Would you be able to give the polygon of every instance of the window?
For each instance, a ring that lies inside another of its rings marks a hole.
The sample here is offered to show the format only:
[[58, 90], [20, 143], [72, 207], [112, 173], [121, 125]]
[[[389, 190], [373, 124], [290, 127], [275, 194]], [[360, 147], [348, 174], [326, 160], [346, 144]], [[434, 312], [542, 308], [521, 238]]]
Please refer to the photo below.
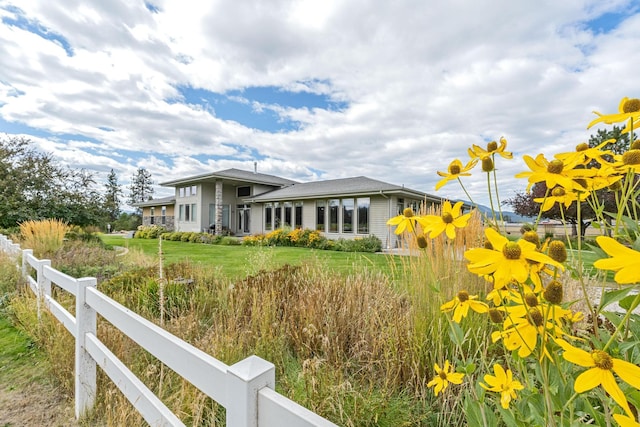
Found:
[[192, 186], [191, 187], [191, 195], [193, 196], [197, 195], [197, 187], [198, 186], [194, 185]]
[[369, 196], [364, 198], [357, 198], [357, 232], [363, 234], [369, 233], [369, 218], [370, 200]]
[[282, 225], [282, 214], [281, 207], [279, 202], [275, 202], [273, 203], [274, 209], [274, 229], [279, 229]]
[[195, 204], [191, 204], [191, 222], [195, 222], [197, 219], [197, 205]]
[[161, 224], [164, 225], [166, 224], [166, 206], [162, 206], [161, 209]]
[[326, 212], [325, 201], [317, 201], [316, 204], [316, 230], [321, 231], [325, 231], [326, 216]]
[[292, 221], [292, 203], [290, 202], [284, 202], [283, 206], [284, 214], [284, 220], [283, 227], [291, 227]]
[[183, 221], [185, 220], [185, 205], [181, 204], [179, 206], [179, 213], [178, 220], [182, 222]]
[[398, 198], [397, 203], [397, 209], [398, 215], [404, 214], [403, 213], [405, 207], [404, 204], [404, 199], [402, 198]]
[[183, 206], [185, 206], [185, 213], [184, 220], [185, 222], [189, 222], [190, 220], [190, 214], [191, 210], [190, 209], [191, 205], [187, 204]]
[[152, 226], [155, 222], [154, 216], [155, 212], [155, 207], [150, 207], [150, 224], [152, 224]]
[[237, 187], [237, 196], [238, 198], [242, 197], [246, 197], [250, 196], [251, 192], [251, 187], [249, 186], [244, 186], [240, 187]]
[[303, 202], [295, 202], [295, 228], [302, 228], [302, 216]]
[[272, 230], [273, 228], [272, 205], [271, 203], [267, 203], [266, 205], [265, 203], [265, 230]]
[[184, 187], [180, 187], [179, 190], [179, 197], [185, 197], [185, 189]]
[[342, 233], [353, 233], [354, 229], [353, 225], [354, 221], [354, 199], [342, 199]]
[[328, 211], [329, 219], [329, 232], [336, 233], [338, 232], [338, 222], [339, 206], [340, 202], [339, 199], [330, 199], [329, 202], [329, 213]]

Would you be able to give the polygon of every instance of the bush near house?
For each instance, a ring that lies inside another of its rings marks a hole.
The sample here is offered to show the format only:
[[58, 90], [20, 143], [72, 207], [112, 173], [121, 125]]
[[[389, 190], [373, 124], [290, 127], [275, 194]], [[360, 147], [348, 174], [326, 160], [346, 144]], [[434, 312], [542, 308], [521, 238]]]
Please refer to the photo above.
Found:
[[319, 231], [299, 228], [291, 230], [284, 228], [280, 228], [266, 234], [262, 234], [244, 237], [242, 244], [249, 246], [289, 246], [350, 252], [377, 252], [381, 251], [382, 243], [380, 239], [375, 236], [357, 237], [354, 239], [345, 239], [331, 240], [321, 235]]

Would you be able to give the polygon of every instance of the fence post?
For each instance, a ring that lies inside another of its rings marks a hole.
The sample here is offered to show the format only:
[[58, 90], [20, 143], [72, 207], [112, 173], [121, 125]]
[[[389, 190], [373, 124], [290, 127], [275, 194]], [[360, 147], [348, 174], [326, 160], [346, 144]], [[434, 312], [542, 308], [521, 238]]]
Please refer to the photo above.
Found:
[[44, 275], [44, 265], [51, 266], [51, 260], [39, 260], [36, 267], [37, 274], [36, 278], [37, 294], [37, 317], [39, 325], [41, 321], [41, 316], [42, 306], [44, 302], [44, 296], [46, 295], [51, 296], [51, 284], [50, 280], [46, 279]]
[[76, 307], [75, 361], [75, 415], [77, 420], [89, 411], [93, 409], [96, 395], [96, 363], [86, 349], [86, 334], [96, 334], [96, 311], [86, 304], [86, 291], [88, 287], [97, 287], [97, 278], [82, 278], [77, 280]]
[[31, 249], [24, 249], [22, 252], [22, 275], [23, 279], [27, 280], [28, 274], [28, 260], [27, 262], [28, 255], [33, 255], [33, 250]]
[[258, 391], [264, 387], [275, 388], [275, 366], [271, 363], [257, 356], [253, 355], [229, 367], [228, 372], [228, 399], [229, 403], [226, 409], [226, 421], [228, 427], [257, 427], [258, 415]]

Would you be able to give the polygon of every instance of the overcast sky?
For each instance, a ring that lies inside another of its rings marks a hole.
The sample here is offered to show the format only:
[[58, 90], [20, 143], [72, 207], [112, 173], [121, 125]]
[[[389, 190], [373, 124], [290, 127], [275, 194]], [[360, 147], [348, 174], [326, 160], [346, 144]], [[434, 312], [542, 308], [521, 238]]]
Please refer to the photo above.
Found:
[[[449, 198], [466, 198], [455, 182], [435, 193], [436, 173], [457, 157], [467, 163], [467, 147], [506, 137], [515, 160], [498, 162], [502, 200], [526, 188], [526, 182], [512, 177], [526, 168], [521, 155], [568, 151], [597, 131], [585, 127], [595, 117], [592, 111], [615, 112], [622, 96], [639, 97], [640, 2], [615, 0], [399, 0], [217, 0], [203, 1], [135, 0], [0, 0], [0, 133], [28, 136], [44, 151], [53, 153], [62, 163], [95, 171], [101, 183], [113, 168], [124, 188], [138, 167], [147, 168], [156, 183], [234, 167], [262, 172], [302, 181], [362, 175]], [[465, 183], [476, 202], [486, 203], [485, 178], [478, 167]], [[156, 197], [170, 195], [170, 188], [156, 187]]]

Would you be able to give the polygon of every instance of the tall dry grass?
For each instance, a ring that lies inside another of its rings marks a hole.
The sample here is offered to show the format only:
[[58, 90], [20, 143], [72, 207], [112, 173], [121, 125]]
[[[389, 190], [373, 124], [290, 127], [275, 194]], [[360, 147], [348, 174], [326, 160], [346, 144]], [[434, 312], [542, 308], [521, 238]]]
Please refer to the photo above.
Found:
[[[272, 252], [251, 254], [251, 258], [259, 268], [248, 269], [249, 275], [243, 280], [229, 281], [219, 271], [187, 263], [168, 265], [164, 270], [164, 328], [228, 364], [233, 364], [252, 354], [256, 354], [276, 364], [278, 391], [342, 426], [438, 426], [459, 425], [464, 418], [461, 401], [456, 393], [445, 399], [435, 399], [425, 385], [433, 376], [433, 363], [442, 364], [445, 359], [463, 360], [487, 349], [486, 327], [475, 325], [465, 333], [463, 346], [454, 345], [451, 336], [451, 326], [440, 312], [439, 306], [463, 288], [472, 293], [485, 294], [484, 283], [467, 272], [462, 257], [465, 248], [477, 245], [482, 234], [480, 220], [475, 216], [452, 244], [438, 237], [426, 249], [410, 248], [412, 256], [403, 257], [389, 276], [361, 270], [347, 276], [332, 273], [330, 267], [314, 258], [300, 266], [272, 267]], [[224, 426], [224, 410], [106, 322], [98, 319], [98, 337], [189, 426]], [[157, 263], [142, 260], [143, 266], [126, 270], [98, 284], [100, 290], [137, 313], [160, 324], [160, 299]], [[48, 352], [63, 385], [72, 393], [72, 340], [67, 331], [46, 319], [38, 328], [31, 301], [27, 295], [17, 301], [16, 316]], [[107, 425], [144, 425], [142, 418], [103, 374], [99, 374], [96, 417]]]
[[65, 234], [69, 231], [70, 227], [62, 221], [57, 219], [46, 219], [37, 221], [31, 220], [25, 221], [20, 224], [20, 244], [23, 249], [32, 249], [34, 255], [38, 258], [48, 258], [54, 255], [56, 251], [62, 247], [64, 240]]

